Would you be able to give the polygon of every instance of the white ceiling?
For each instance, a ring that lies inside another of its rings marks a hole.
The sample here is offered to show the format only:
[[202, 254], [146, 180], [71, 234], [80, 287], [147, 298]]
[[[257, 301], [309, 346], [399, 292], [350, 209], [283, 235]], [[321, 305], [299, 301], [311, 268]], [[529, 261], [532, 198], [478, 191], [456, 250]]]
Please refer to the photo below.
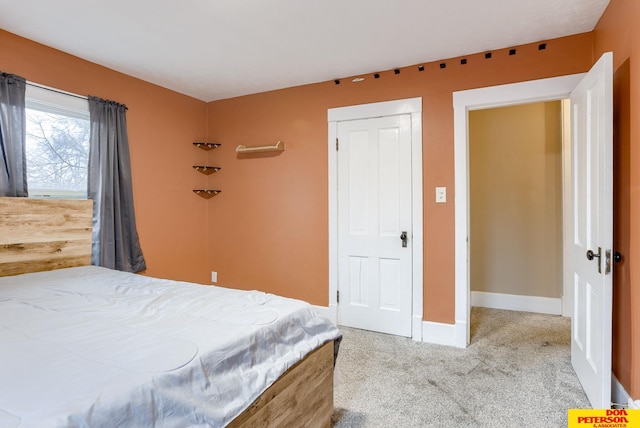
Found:
[[205, 101], [209, 101], [390, 69], [591, 31], [610, 0], [145, 0], [0, 0], [0, 28], [127, 74]]

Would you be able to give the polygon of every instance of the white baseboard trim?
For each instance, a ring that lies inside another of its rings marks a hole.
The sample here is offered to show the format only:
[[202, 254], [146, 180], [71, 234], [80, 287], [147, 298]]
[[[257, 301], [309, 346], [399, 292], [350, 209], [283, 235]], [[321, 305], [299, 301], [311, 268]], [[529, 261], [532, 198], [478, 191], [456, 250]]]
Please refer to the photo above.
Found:
[[618, 380], [612, 372], [611, 377], [611, 399], [612, 403], [615, 403], [623, 405], [628, 405], [632, 400], [631, 396], [628, 393], [622, 384]]
[[[462, 348], [467, 348], [467, 331], [466, 324], [458, 321], [454, 324], [450, 324], [424, 321], [419, 317], [412, 318], [412, 339], [418, 341], [435, 344], [451, 346]], [[313, 305], [318, 314], [327, 318], [337, 325], [337, 306], [332, 306], [326, 307]]]
[[514, 295], [498, 293], [471, 291], [471, 305], [480, 307], [520, 311], [558, 315], [562, 314], [562, 298], [554, 298], [531, 296]]
[[337, 325], [337, 314], [335, 308], [320, 306], [312, 305], [318, 314], [331, 320], [334, 325]]
[[428, 343], [458, 347], [462, 348], [466, 348], [466, 326], [461, 323], [451, 324], [440, 323], [427, 321], [422, 321], [422, 341]]

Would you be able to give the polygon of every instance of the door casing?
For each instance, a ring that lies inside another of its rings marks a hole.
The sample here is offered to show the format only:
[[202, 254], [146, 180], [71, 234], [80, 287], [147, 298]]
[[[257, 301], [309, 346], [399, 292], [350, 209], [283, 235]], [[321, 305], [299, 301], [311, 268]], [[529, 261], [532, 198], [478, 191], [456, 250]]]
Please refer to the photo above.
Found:
[[412, 315], [411, 338], [418, 341], [422, 341], [423, 287], [423, 215], [422, 134], [422, 97], [342, 107], [328, 109], [328, 153], [329, 261], [329, 315], [337, 323], [338, 259], [338, 187], [337, 153], [336, 146], [338, 122], [352, 120], [364, 119], [404, 114], [411, 114], [411, 173], [412, 187], [411, 191], [412, 209], [412, 225], [413, 235], [409, 241], [412, 246]]
[[[455, 329], [454, 346], [464, 348], [470, 343], [470, 282], [469, 259], [469, 185], [468, 134], [468, 111], [513, 105], [567, 99], [586, 73], [576, 74], [456, 92], [453, 94], [454, 114], [455, 217]], [[572, 281], [566, 280], [572, 269], [570, 258], [566, 256], [567, 243], [571, 241], [567, 234], [572, 230], [570, 216], [566, 215], [571, 206], [567, 206], [571, 200], [567, 180], [571, 165], [570, 158], [566, 155], [570, 148], [563, 146], [563, 254], [565, 254], [563, 265], [563, 315], [568, 316], [572, 313]]]

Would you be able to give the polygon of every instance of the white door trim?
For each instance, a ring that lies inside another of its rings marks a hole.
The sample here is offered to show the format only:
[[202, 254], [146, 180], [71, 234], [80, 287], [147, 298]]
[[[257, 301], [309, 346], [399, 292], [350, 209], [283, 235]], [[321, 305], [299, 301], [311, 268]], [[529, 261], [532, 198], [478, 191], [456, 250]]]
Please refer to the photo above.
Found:
[[329, 310], [333, 320], [337, 320], [338, 262], [338, 228], [337, 153], [336, 149], [337, 125], [339, 121], [354, 120], [404, 114], [411, 114], [412, 153], [411, 157], [412, 173], [412, 225], [413, 235], [411, 240], [412, 250], [412, 339], [422, 341], [423, 289], [423, 198], [422, 185], [423, 181], [422, 166], [422, 97], [350, 106], [328, 109], [328, 163], [329, 251]]
[[[469, 239], [468, 148], [468, 111], [512, 105], [557, 100], [568, 98], [585, 74], [577, 74], [463, 91], [453, 92], [454, 122], [454, 157], [455, 179], [455, 260], [455, 346], [464, 348], [470, 343], [470, 290], [469, 267]], [[564, 280], [563, 296], [570, 296], [572, 291], [570, 282]], [[566, 232], [571, 230], [566, 222], [570, 220], [569, 216], [563, 214], [563, 227]], [[564, 268], [565, 275], [569, 267], [565, 259]], [[564, 193], [567, 187], [563, 184]], [[568, 198], [565, 192], [563, 199]]]

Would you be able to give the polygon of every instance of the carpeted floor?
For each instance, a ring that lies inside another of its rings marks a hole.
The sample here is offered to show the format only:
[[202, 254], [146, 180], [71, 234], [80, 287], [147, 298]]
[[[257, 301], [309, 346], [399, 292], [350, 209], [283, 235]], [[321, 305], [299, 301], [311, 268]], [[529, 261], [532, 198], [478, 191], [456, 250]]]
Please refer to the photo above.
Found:
[[471, 315], [471, 345], [466, 349], [421, 343], [404, 338], [342, 327], [343, 339], [338, 357], [333, 420], [333, 427], [501, 427], [566, 427], [568, 408], [590, 408], [589, 403], [570, 364], [570, 319], [556, 316], [473, 307]]

